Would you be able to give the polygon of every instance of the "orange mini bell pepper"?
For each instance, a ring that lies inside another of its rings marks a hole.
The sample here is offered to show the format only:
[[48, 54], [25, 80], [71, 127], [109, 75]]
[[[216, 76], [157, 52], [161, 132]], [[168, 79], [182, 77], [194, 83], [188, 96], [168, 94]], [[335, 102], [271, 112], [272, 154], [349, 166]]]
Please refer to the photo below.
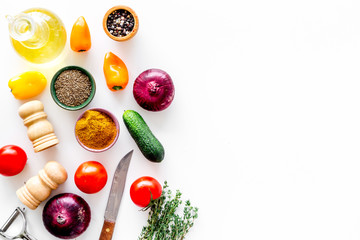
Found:
[[91, 38], [89, 28], [85, 19], [83, 16], [80, 16], [74, 24], [71, 32], [70, 39], [70, 46], [73, 51], [77, 52], [81, 52], [88, 51], [91, 47]]
[[124, 62], [117, 56], [111, 52], [109, 52], [105, 54], [103, 69], [106, 81], [107, 87], [112, 91], [122, 90], [125, 89], [128, 83], [129, 79], [128, 71], [126, 66]]

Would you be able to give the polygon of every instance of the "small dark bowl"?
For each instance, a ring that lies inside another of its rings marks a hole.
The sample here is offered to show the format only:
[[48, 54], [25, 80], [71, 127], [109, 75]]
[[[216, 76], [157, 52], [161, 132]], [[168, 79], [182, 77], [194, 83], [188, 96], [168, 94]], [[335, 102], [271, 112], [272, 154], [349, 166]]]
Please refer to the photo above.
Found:
[[[67, 66], [63, 68], [62, 68], [56, 72], [52, 79], [50, 86], [50, 89], [51, 95], [56, 104], [62, 108], [67, 110], [74, 111], [79, 110], [85, 107], [91, 102], [94, 97], [96, 90], [96, 86], [95, 81], [93, 77], [88, 71], [81, 67], [77, 66]], [[56, 95], [55, 87], [55, 83], [60, 74], [66, 70], [78, 70], [82, 72], [89, 77], [92, 87], [90, 95], [87, 100], [83, 103], [77, 106], [68, 106], [60, 102]]]
[[[76, 124], [75, 125], [74, 130], [76, 139], [81, 146], [88, 151], [96, 153], [103, 152], [111, 148], [116, 142], [119, 136], [120, 130], [120, 126], [118, 121], [116, 117], [110, 112], [102, 108], [93, 108], [86, 110], [88, 111], [91, 110], [101, 112], [106, 114], [114, 121], [117, 131], [116, 135], [112, 143], [106, 147], [102, 149], [96, 149], [90, 148], [86, 146], [81, 142], [76, 133]], [[77, 123], [83, 116], [84, 115], [86, 111], [85, 110], [78, 118], [76, 122]]]

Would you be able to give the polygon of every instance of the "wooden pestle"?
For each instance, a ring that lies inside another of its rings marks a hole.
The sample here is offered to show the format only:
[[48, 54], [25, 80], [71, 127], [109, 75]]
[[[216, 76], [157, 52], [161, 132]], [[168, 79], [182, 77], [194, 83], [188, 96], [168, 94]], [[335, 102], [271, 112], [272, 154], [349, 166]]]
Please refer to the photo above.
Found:
[[59, 141], [54, 133], [53, 127], [47, 119], [47, 114], [43, 111], [44, 107], [42, 103], [37, 100], [27, 102], [20, 106], [18, 112], [20, 116], [24, 121], [24, 125], [28, 128], [27, 132], [28, 138], [32, 141], [34, 150], [36, 152], [42, 151], [59, 143]]
[[39, 206], [41, 202], [47, 199], [50, 195], [52, 190], [55, 190], [60, 184], [64, 183], [67, 179], [67, 173], [64, 167], [57, 162], [53, 161], [49, 161], [42, 170], [39, 171], [38, 175], [31, 178], [25, 183], [25, 185], [18, 189], [16, 193], [21, 202], [28, 207], [33, 210]]

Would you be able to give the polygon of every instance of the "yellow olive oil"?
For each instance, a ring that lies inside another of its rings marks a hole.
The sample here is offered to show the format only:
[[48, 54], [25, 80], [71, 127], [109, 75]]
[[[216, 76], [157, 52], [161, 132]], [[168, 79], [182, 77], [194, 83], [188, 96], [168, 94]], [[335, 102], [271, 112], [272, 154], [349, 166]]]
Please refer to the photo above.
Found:
[[53, 13], [45, 9], [37, 8], [33, 8], [25, 11], [13, 18], [8, 16], [11, 42], [16, 52], [21, 56], [30, 62], [38, 64], [46, 63], [52, 61], [61, 54], [65, 46], [66, 40], [66, 30], [61, 20]]

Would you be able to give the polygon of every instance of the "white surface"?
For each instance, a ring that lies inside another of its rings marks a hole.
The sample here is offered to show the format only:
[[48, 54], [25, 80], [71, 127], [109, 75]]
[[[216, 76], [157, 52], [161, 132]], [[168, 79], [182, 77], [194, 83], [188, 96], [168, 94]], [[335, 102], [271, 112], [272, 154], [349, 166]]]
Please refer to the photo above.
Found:
[[[346, 0], [264, 1], [159, 1], [18, 1], [1, 5], [0, 12], [1, 49], [0, 66], [2, 77], [0, 92], [2, 111], [0, 145], [15, 144], [25, 149], [29, 158], [23, 173], [11, 178], [0, 177], [0, 224], [5, 221], [19, 203], [14, 192], [49, 160], [57, 160], [65, 166], [69, 174], [69, 180], [53, 193], [72, 192], [84, 197], [92, 209], [92, 220], [89, 229], [77, 239], [97, 239], [100, 232], [111, 180], [100, 193], [92, 195], [83, 194], [74, 186], [73, 175], [79, 163], [90, 160], [97, 160], [104, 164], [111, 177], [118, 160], [131, 149], [135, 149], [113, 239], [136, 239], [146, 221], [147, 213], [140, 212], [131, 201], [128, 193], [130, 184], [139, 176], [150, 175], [162, 182], [166, 179], [173, 190], [180, 189], [184, 197], [200, 208], [199, 218], [186, 239], [241, 239], [246, 240], [281, 239], [339, 239], [354, 240], [360, 238], [360, 154], [359, 73], [360, 55], [360, 2]], [[40, 69], [50, 79], [60, 67], [71, 64], [82, 66], [93, 74], [97, 82], [97, 94], [89, 107], [103, 107], [113, 112], [121, 122], [121, 135], [115, 146], [105, 153], [93, 154], [82, 149], [76, 141], [73, 132], [75, 120], [81, 112], [69, 112], [61, 109], [52, 101], [48, 86], [43, 94], [39, 96], [61, 142], [57, 147], [35, 154], [26, 135], [26, 129], [16, 111], [22, 102], [15, 100], [9, 92], [7, 81], [11, 77], [27, 70]], [[73, 53], [67, 44], [65, 60], [54, 67], [44, 69], [28, 65], [13, 52], [8, 40], [5, 16], [35, 6], [40, 6], [54, 11], [63, 19], [69, 35], [73, 23], [81, 15], [85, 16], [91, 30], [93, 45], [88, 53]], [[132, 83], [141, 72], [152, 67], [164, 69], [172, 76], [176, 89], [175, 99], [170, 108], [162, 112], [153, 113], [140, 109], [132, 95]], [[166, 149], [166, 159], [160, 164], [153, 164], [142, 156], [121, 120], [124, 109], [133, 109], [140, 112]], [[117, 43], [108, 38], [103, 31], [101, 21], [106, 10], [117, 4], [129, 5], [139, 14], [140, 28], [135, 38], [127, 42]], [[124, 92], [112, 93], [106, 88], [102, 71], [103, 55], [110, 50], [124, 59], [130, 73], [130, 84]], [[44, 229], [41, 218], [44, 203], [36, 210], [27, 212], [29, 231], [40, 239], [55, 239]]]

